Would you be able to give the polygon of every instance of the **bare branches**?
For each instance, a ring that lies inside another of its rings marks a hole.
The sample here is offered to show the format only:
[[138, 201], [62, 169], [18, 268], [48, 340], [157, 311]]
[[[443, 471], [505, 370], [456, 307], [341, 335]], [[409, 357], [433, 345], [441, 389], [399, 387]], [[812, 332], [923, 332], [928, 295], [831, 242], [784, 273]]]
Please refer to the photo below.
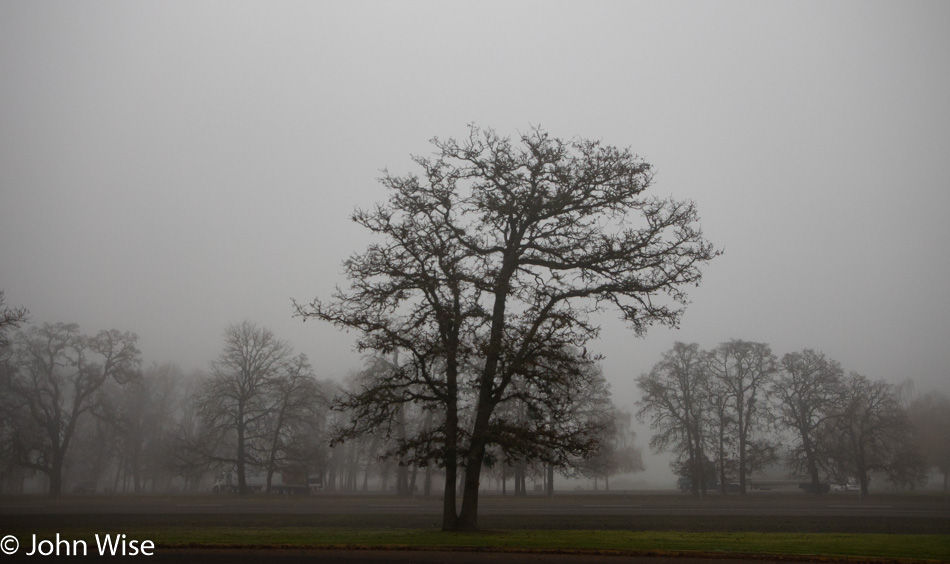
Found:
[[28, 310], [22, 307], [14, 308], [4, 307], [4, 290], [0, 289], [0, 349], [7, 347], [10, 343], [6, 333], [11, 329], [17, 329], [28, 320], [29, 316]]

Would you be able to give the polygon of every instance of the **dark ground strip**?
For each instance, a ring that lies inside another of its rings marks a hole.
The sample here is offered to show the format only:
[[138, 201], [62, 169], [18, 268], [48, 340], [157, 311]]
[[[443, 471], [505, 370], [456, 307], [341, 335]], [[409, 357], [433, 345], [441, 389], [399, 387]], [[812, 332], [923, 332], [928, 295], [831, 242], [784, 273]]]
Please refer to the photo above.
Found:
[[[838, 533], [950, 534], [950, 518], [899, 517], [889, 516], [853, 516], [845, 518], [828, 516], [660, 515], [647, 516], [637, 515], [487, 515], [479, 517], [480, 528], [491, 530], [533, 529], [542, 530], [625, 530], [632, 531]], [[0, 514], [0, 529], [6, 533], [59, 532], [81, 528], [88, 530], [139, 529], [144, 528], [159, 529], [169, 527], [260, 527], [265, 528], [298, 527], [395, 528], [438, 529], [442, 520], [436, 515], [344, 515], [298, 514], [72, 514]]]

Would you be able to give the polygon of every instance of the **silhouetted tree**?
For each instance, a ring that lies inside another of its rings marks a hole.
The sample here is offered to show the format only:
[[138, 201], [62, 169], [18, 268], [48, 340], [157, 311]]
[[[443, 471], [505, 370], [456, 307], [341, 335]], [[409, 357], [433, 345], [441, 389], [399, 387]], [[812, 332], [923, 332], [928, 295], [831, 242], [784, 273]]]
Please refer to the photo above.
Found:
[[[493, 415], [514, 381], [559, 378], [555, 372], [533, 370], [541, 360], [572, 348], [578, 350], [598, 333], [588, 316], [612, 304], [639, 335], [653, 323], [675, 325], [687, 300], [682, 287], [700, 282], [700, 266], [718, 254], [699, 229], [696, 208], [692, 203], [645, 196], [652, 177], [651, 167], [628, 151], [582, 139], [560, 140], [536, 127], [520, 137], [520, 145], [474, 125], [467, 140], [434, 140], [435, 157], [413, 159], [423, 170], [422, 176], [384, 176], [382, 182], [391, 192], [388, 204], [355, 213], [352, 219], [384, 239], [344, 262], [351, 290], [337, 293], [330, 304], [317, 300], [308, 306], [296, 305], [299, 316], [318, 318], [359, 332], [358, 348], [387, 354], [397, 348], [409, 357], [402, 366], [361, 396], [368, 408], [357, 414], [377, 422], [392, 421], [403, 403], [419, 403], [445, 414], [438, 441], [438, 458], [446, 473], [442, 529], [476, 529], [479, 483], [488, 448], [497, 438]], [[462, 508], [456, 515], [456, 468], [465, 468]], [[558, 362], [584, 364], [588, 360], [579, 354]], [[560, 377], [571, 378], [581, 370], [562, 370]], [[462, 427], [461, 414], [470, 408], [471, 417]]]

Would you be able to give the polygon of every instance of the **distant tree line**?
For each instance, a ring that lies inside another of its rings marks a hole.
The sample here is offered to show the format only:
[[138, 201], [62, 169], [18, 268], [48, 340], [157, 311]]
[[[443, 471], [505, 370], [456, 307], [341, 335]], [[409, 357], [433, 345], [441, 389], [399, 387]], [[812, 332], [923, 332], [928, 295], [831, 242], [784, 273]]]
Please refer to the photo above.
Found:
[[774, 462], [784, 461], [791, 470], [791, 476], [808, 480], [810, 491], [821, 492], [823, 482], [845, 483], [856, 480], [863, 495], [867, 495], [871, 473], [881, 473], [897, 488], [911, 488], [925, 484], [928, 468], [934, 467], [942, 474], [946, 491], [950, 466], [950, 403], [944, 395], [932, 394], [909, 401], [901, 396], [901, 389], [883, 380], [873, 380], [856, 373], [845, 374], [839, 363], [811, 349], [776, 357], [767, 344], [732, 339], [711, 350], [703, 350], [696, 344], [676, 343], [650, 371], [636, 379], [640, 394], [638, 415], [652, 427], [651, 447], [674, 454], [673, 469], [694, 494], [704, 493], [713, 486], [725, 493], [735, 483], [740, 494], [748, 491], [750, 474]]

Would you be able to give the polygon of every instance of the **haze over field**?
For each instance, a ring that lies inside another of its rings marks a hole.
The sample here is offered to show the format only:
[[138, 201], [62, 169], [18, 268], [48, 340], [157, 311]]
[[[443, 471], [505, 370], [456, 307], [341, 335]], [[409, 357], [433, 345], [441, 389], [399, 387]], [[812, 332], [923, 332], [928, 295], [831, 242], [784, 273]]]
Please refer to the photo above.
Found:
[[[941, 2], [636, 2], [317, 2], [44, 3], [0, 2], [0, 283], [9, 306], [26, 306], [34, 322], [77, 322], [87, 332], [113, 328], [137, 332], [144, 360], [202, 369], [220, 352], [227, 324], [252, 319], [308, 355], [320, 378], [340, 378], [361, 365], [350, 334], [292, 317], [291, 298], [328, 297], [343, 280], [341, 262], [372, 240], [348, 218], [354, 208], [385, 200], [380, 171], [417, 172], [409, 155], [432, 153], [429, 138], [465, 137], [470, 122], [514, 137], [537, 124], [557, 136], [592, 138], [630, 148], [656, 167], [654, 194], [697, 201], [705, 235], [726, 253], [709, 265], [678, 330], [656, 328], [641, 340], [609, 314], [596, 348], [620, 406], [637, 400], [633, 381], [678, 340], [710, 348], [733, 337], [769, 343], [777, 355], [810, 347], [873, 379], [914, 380], [918, 391], [950, 389], [950, 258], [950, 209], [949, 4]], [[668, 481], [667, 464], [647, 462], [651, 476]]]

